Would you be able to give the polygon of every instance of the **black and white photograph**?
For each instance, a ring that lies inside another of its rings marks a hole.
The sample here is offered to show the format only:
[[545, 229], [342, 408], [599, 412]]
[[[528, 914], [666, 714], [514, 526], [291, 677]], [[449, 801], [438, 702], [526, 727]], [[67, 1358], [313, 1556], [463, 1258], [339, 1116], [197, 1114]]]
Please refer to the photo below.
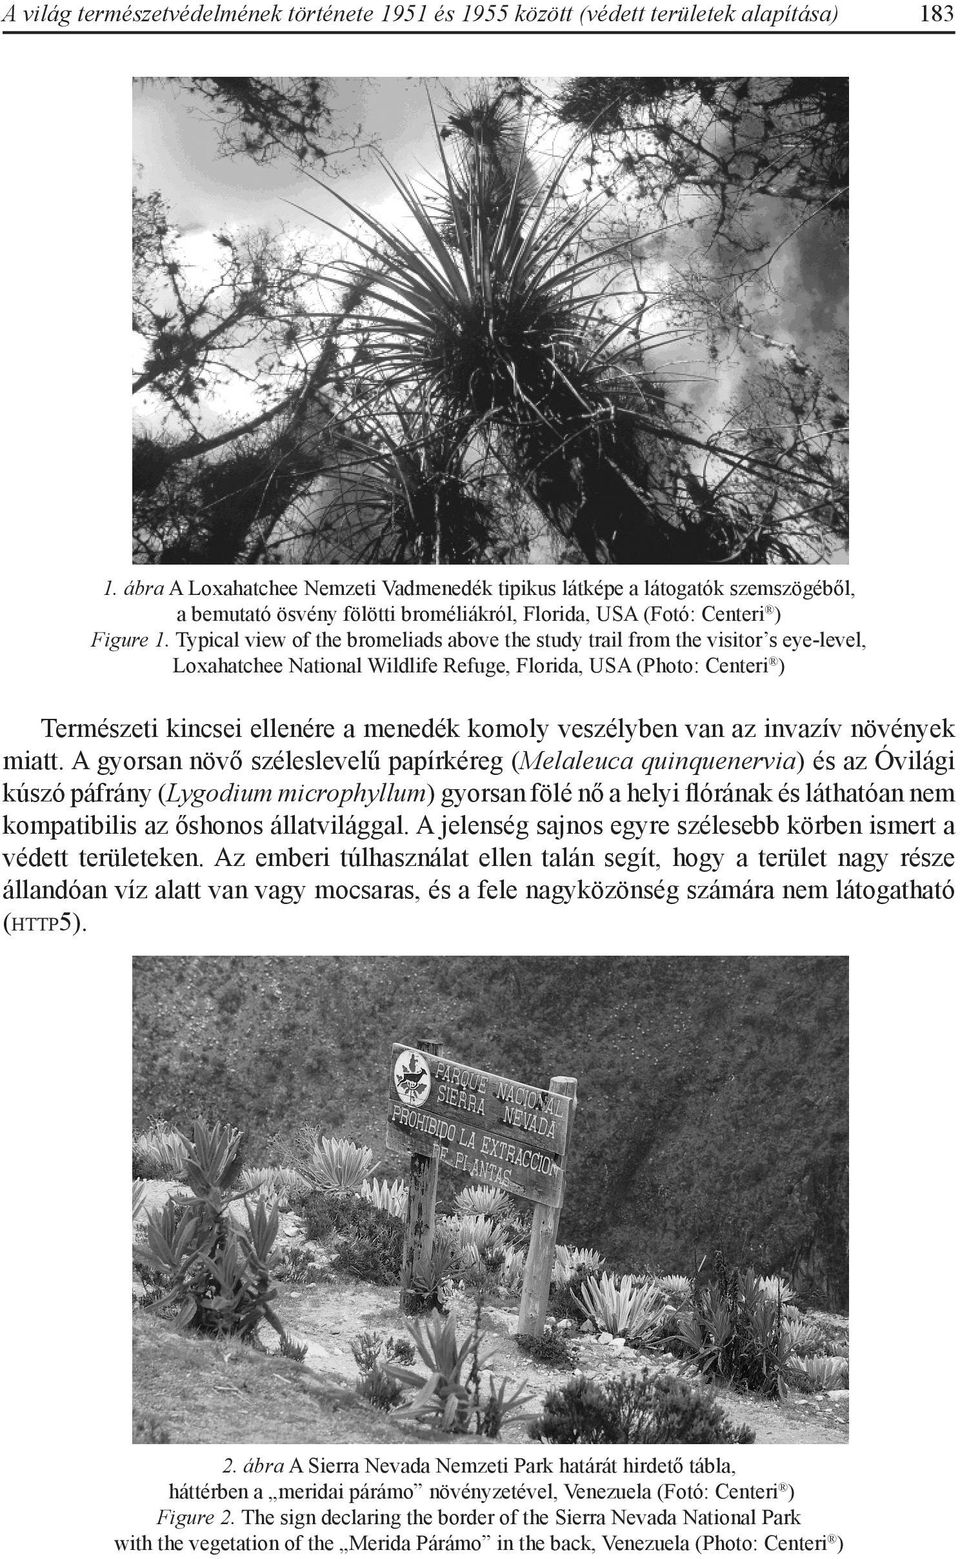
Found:
[[163, 77], [134, 82], [133, 305], [133, 560], [135, 564], [424, 564], [835, 565], [847, 563], [848, 83], [846, 77], [506, 77]]
[[133, 959], [133, 1439], [135, 1444], [352, 1444], [501, 1441], [522, 1445], [840, 1444], [847, 1440], [849, 1390], [848, 1265], [848, 960], [829, 956], [426, 956], [140, 957]]

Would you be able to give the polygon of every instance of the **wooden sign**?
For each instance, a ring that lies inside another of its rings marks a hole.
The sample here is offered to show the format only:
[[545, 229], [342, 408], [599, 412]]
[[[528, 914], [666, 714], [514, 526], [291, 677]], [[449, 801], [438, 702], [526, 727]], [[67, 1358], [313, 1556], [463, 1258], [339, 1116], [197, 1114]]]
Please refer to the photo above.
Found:
[[388, 1146], [407, 1147], [436, 1159], [441, 1167], [464, 1173], [471, 1178], [500, 1188], [509, 1194], [549, 1206], [561, 1207], [563, 1196], [563, 1159], [570, 1124], [571, 1100], [567, 1095], [493, 1074], [415, 1048], [394, 1045], [388, 1099]]
[[517, 1082], [439, 1056], [435, 1042], [424, 1042], [420, 1048], [394, 1045], [391, 1058], [387, 1136], [387, 1145], [411, 1150], [401, 1277], [401, 1309], [415, 1308], [417, 1276], [429, 1264], [434, 1235], [437, 1182], [440, 1168], [448, 1168], [535, 1202], [521, 1297], [518, 1333], [541, 1337], [546, 1317], [564, 1181], [563, 1161], [576, 1105], [576, 1078], [555, 1076], [547, 1088]]

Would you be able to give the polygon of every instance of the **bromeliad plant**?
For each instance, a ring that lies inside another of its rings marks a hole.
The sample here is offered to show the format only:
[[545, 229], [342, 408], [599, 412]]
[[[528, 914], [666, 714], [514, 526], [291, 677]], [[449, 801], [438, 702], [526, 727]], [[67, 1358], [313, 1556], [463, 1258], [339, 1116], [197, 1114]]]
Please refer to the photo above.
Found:
[[583, 1281], [577, 1303], [587, 1317], [599, 1330], [623, 1337], [632, 1342], [640, 1342], [656, 1332], [664, 1309], [664, 1302], [655, 1278], [645, 1282], [631, 1275], [614, 1276], [608, 1273], [587, 1276]]
[[555, 1247], [552, 1283], [570, 1283], [591, 1274], [599, 1273], [605, 1264], [605, 1259], [595, 1249], [560, 1245]]
[[411, 183], [384, 160], [381, 165], [403, 209], [399, 224], [373, 217], [330, 186], [323, 186], [361, 228], [361, 235], [326, 221], [360, 256], [334, 266], [326, 279], [362, 295], [362, 306], [336, 314], [350, 365], [350, 389], [338, 407], [348, 455], [324, 469], [330, 483], [316, 533], [350, 535], [364, 560], [439, 563], [516, 561], [537, 531], [550, 533], [555, 553], [594, 563], [803, 562], [818, 550], [824, 558], [846, 533], [844, 471], [805, 363], [782, 385], [759, 381], [730, 409], [722, 431], [701, 422], [690, 405], [673, 401], [649, 368], [650, 353], [686, 338], [690, 315], [681, 307], [655, 328], [640, 276], [636, 237], [604, 248], [597, 237], [606, 197], [575, 198], [567, 177], [581, 147], [576, 142], [546, 176], [535, 171], [529, 152], [530, 129], [511, 90], [483, 87], [436, 123], [437, 176], [433, 184]]
[[[561, 191], [575, 148], [544, 178], [535, 174], [527, 150], [528, 131], [507, 95], [481, 92], [435, 129], [440, 168], [439, 190], [423, 193], [385, 162], [381, 165], [405, 208], [410, 234], [364, 212], [334, 188], [328, 192], [365, 227], [367, 238], [326, 223], [362, 251], [363, 260], [342, 262], [333, 279], [364, 288], [364, 312], [353, 324], [362, 349], [354, 356], [355, 417], [380, 453], [367, 461], [380, 482], [386, 469], [393, 515], [414, 525], [406, 560], [440, 563], [489, 559], [490, 523], [481, 496], [485, 480], [463, 481], [464, 466], [473, 450], [483, 453], [482, 468], [498, 471], [562, 538], [573, 539], [590, 562], [682, 561], [682, 532], [665, 512], [667, 491], [676, 489], [672, 462], [662, 458], [670, 430], [662, 393], [643, 368], [638, 342], [642, 295], [634, 290], [632, 305], [609, 307], [618, 278], [610, 276], [610, 251], [593, 251], [585, 241], [600, 202], [564, 202]], [[388, 417], [399, 431], [384, 435]]]
[[246, 1167], [240, 1177], [239, 1186], [246, 1195], [261, 1194], [277, 1202], [278, 1206], [289, 1206], [291, 1202], [301, 1197], [309, 1188], [309, 1182], [297, 1170], [284, 1166]]
[[789, 1363], [789, 1376], [791, 1383], [799, 1389], [808, 1392], [827, 1391], [846, 1388], [849, 1380], [849, 1361], [843, 1357], [819, 1354], [802, 1357], [794, 1356]]
[[397, 1177], [392, 1183], [373, 1177], [370, 1181], [364, 1180], [360, 1189], [361, 1198], [376, 1208], [398, 1218], [404, 1217], [406, 1210], [408, 1192], [406, 1184]]
[[182, 1133], [162, 1120], [156, 1120], [148, 1130], [135, 1137], [133, 1144], [133, 1169], [135, 1178], [152, 1179], [173, 1179], [182, 1176], [186, 1158], [186, 1145]]
[[342, 1196], [361, 1194], [363, 1184], [376, 1167], [371, 1149], [346, 1139], [329, 1138], [314, 1132], [308, 1140], [308, 1156], [304, 1169], [307, 1176], [318, 1189], [328, 1194]]
[[479, 1184], [470, 1184], [459, 1191], [455, 1200], [457, 1212], [465, 1216], [476, 1216], [496, 1220], [502, 1220], [513, 1215], [515, 1208], [514, 1200], [507, 1193], [495, 1186]]
[[[190, 1195], [171, 1197], [160, 1211], [147, 1214], [146, 1244], [134, 1247], [135, 1260], [152, 1274], [157, 1293], [149, 1308], [176, 1306], [180, 1325], [218, 1334], [232, 1333], [255, 1342], [259, 1325], [265, 1320], [279, 1334], [282, 1350], [298, 1355], [270, 1304], [277, 1295], [271, 1279], [273, 1249], [278, 1233], [278, 1208], [262, 1196], [252, 1206], [237, 1188], [242, 1174], [241, 1134], [229, 1126], [197, 1120], [190, 1136], [183, 1135], [186, 1152], [184, 1171]], [[233, 1214], [232, 1209], [238, 1201], [244, 1204], [245, 1226]]]

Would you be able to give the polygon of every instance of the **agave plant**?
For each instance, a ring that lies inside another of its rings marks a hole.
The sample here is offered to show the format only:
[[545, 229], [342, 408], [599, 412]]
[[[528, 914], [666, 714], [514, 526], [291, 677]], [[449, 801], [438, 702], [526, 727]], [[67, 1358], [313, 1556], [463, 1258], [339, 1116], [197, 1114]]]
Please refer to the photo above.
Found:
[[848, 1381], [848, 1360], [842, 1357], [819, 1354], [803, 1357], [793, 1357], [790, 1361], [790, 1369], [792, 1376], [808, 1390], [825, 1391], [845, 1388]]
[[[468, 1262], [460, 1245], [441, 1224], [435, 1233], [429, 1256], [418, 1261], [413, 1272], [413, 1290], [421, 1310], [436, 1310], [446, 1312], [453, 1294], [454, 1284], [464, 1276]], [[476, 1266], [479, 1262], [479, 1256], [475, 1256], [469, 1264]]]
[[363, 1183], [376, 1167], [371, 1149], [346, 1139], [329, 1138], [315, 1133], [309, 1141], [309, 1154], [306, 1171], [313, 1184], [319, 1189], [333, 1195], [360, 1195]]
[[294, 1169], [285, 1166], [251, 1167], [243, 1169], [238, 1185], [245, 1195], [259, 1193], [282, 1204], [286, 1200], [307, 1189], [309, 1184], [304, 1176]]
[[599, 1272], [605, 1264], [605, 1259], [596, 1251], [590, 1248], [580, 1248], [569, 1246], [557, 1245], [555, 1249], [552, 1283], [568, 1283], [580, 1276]]
[[399, 1383], [417, 1388], [416, 1396], [401, 1413], [451, 1433], [467, 1433], [472, 1426], [481, 1434], [496, 1436], [504, 1426], [527, 1416], [520, 1411], [531, 1398], [524, 1385], [509, 1393], [506, 1381], [489, 1378], [486, 1399], [483, 1393], [483, 1375], [498, 1349], [474, 1327], [460, 1343], [454, 1318], [435, 1315], [428, 1323], [408, 1323], [410, 1334], [427, 1373], [388, 1363], [385, 1371]]
[[426, 1374], [395, 1365], [388, 1366], [388, 1371], [398, 1382], [417, 1388], [417, 1395], [404, 1411], [406, 1416], [411, 1416], [450, 1432], [467, 1432], [475, 1405], [478, 1374], [495, 1354], [497, 1347], [481, 1340], [476, 1332], [469, 1332], [462, 1344], [458, 1339], [454, 1317], [436, 1315], [427, 1323], [409, 1323], [409, 1331], [417, 1351], [426, 1368]]
[[371, 1181], [364, 1180], [360, 1189], [361, 1197], [375, 1207], [396, 1217], [403, 1217], [406, 1211], [408, 1191], [405, 1183], [398, 1178], [391, 1182], [374, 1177]]
[[501, 1255], [509, 1243], [507, 1231], [492, 1218], [474, 1214], [461, 1214], [444, 1220], [444, 1226], [452, 1242], [464, 1253], [471, 1251], [487, 1259]]
[[497, 1187], [486, 1185], [467, 1185], [456, 1196], [456, 1206], [458, 1213], [465, 1215], [475, 1215], [493, 1219], [502, 1219], [512, 1213], [514, 1205], [513, 1200], [509, 1195]]
[[183, 1175], [196, 1200], [206, 1203], [217, 1214], [240, 1195], [239, 1185], [243, 1168], [241, 1151], [242, 1133], [229, 1125], [217, 1122], [209, 1125], [201, 1119], [194, 1122], [191, 1139], [184, 1138], [186, 1152]]
[[657, 1277], [657, 1283], [661, 1293], [667, 1304], [675, 1308], [679, 1308], [689, 1303], [692, 1295], [692, 1283], [686, 1276], [675, 1274]]
[[503, 1261], [497, 1275], [499, 1284], [507, 1293], [515, 1294], [521, 1291], [524, 1282], [526, 1263], [526, 1255], [524, 1251], [514, 1248], [509, 1248], [504, 1251]]
[[[277, 1202], [261, 1196], [255, 1204], [243, 1202], [241, 1134], [228, 1125], [197, 1120], [183, 1139], [186, 1152], [184, 1172], [190, 1192], [171, 1196], [161, 1210], [147, 1213], [145, 1243], [134, 1248], [135, 1259], [155, 1274], [156, 1297], [151, 1305], [176, 1306], [180, 1324], [218, 1333], [232, 1332], [251, 1338], [265, 1319], [285, 1342], [290, 1340], [271, 1306], [276, 1294], [271, 1275], [279, 1223]], [[244, 1205], [245, 1223], [241, 1223], [233, 1210], [239, 1202]]]
[[663, 1313], [664, 1306], [655, 1279], [644, 1282], [631, 1275], [614, 1276], [608, 1273], [586, 1276], [583, 1282], [578, 1305], [599, 1330], [634, 1341], [643, 1339], [655, 1330]]
[[142, 1179], [134, 1179], [132, 1189], [132, 1220], [134, 1224], [138, 1221], [145, 1205], [146, 1197], [146, 1185]]
[[796, 1297], [796, 1293], [782, 1277], [776, 1276], [757, 1277], [759, 1291], [763, 1298], [783, 1306], [790, 1305]]
[[165, 1121], [158, 1120], [145, 1132], [135, 1137], [133, 1145], [133, 1161], [136, 1174], [143, 1178], [161, 1178], [172, 1179], [181, 1177], [186, 1162], [187, 1148], [183, 1135], [176, 1129], [168, 1126]]
[[790, 1353], [803, 1357], [816, 1354], [822, 1350], [824, 1342], [823, 1334], [817, 1325], [796, 1314], [791, 1316], [785, 1314], [782, 1324], [786, 1342]]

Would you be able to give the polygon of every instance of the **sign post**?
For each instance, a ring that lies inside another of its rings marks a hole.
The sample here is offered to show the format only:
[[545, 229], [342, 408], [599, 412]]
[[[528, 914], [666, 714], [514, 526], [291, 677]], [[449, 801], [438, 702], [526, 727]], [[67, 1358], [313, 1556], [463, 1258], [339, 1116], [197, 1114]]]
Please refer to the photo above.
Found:
[[[414, 1149], [411, 1155], [400, 1289], [400, 1307], [402, 1312], [410, 1309], [416, 1267], [422, 1262], [429, 1261], [432, 1252], [435, 1220], [435, 1210], [439, 1165], [439, 1160], [430, 1153]], [[436, 1055], [440, 1046], [434, 1042], [424, 1042], [420, 1048], [424, 1053]]]
[[388, 1110], [387, 1145], [412, 1151], [401, 1280], [401, 1308], [409, 1309], [416, 1270], [432, 1253], [438, 1171], [442, 1166], [536, 1203], [520, 1313], [520, 1332], [542, 1336], [564, 1185], [564, 1163], [576, 1100], [576, 1079], [553, 1078], [548, 1088], [517, 1082], [441, 1056], [437, 1044], [425, 1043], [418, 1047], [394, 1045]]
[[[560, 1208], [541, 1203], [535, 1206], [522, 1292], [518, 1328], [518, 1334], [539, 1337], [543, 1334], [554, 1260]], [[553, 1077], [550, 1082], [550, 1092], [570, 1097], [572, 1110], [576, 1101], [576, 1079], [568, 1077]]]

